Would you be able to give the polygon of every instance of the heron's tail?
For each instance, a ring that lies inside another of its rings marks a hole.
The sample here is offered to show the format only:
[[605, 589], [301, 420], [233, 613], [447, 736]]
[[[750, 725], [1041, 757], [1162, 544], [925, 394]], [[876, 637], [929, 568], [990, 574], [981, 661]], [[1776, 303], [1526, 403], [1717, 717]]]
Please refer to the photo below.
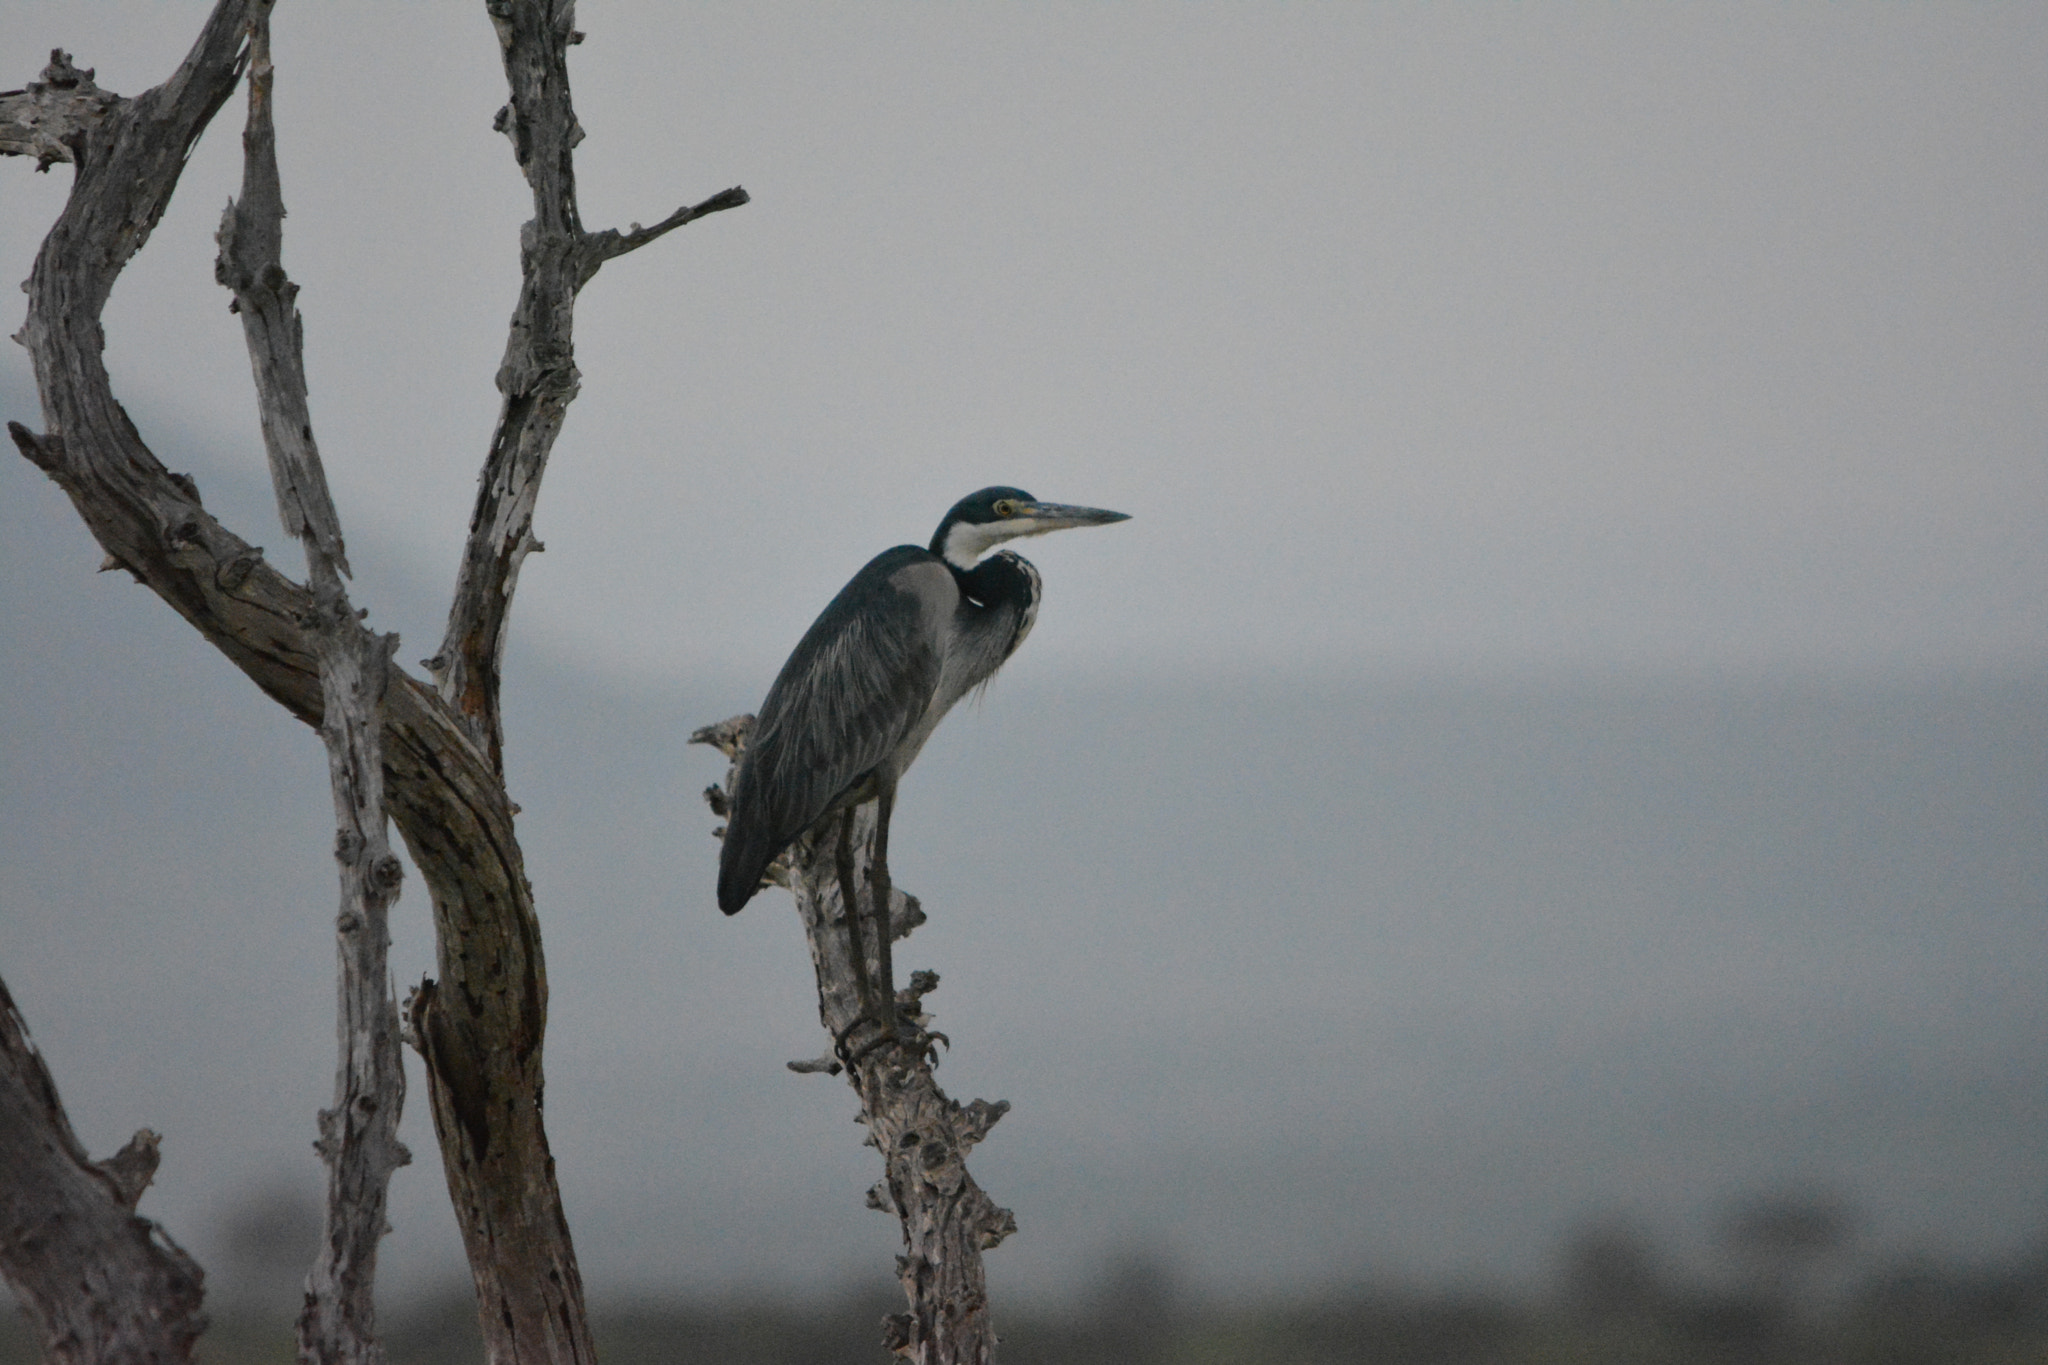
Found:
[[718, 887], [718, 906], [728, 916], [738, 913], [759, 890], [768, 865], [780, 850], [770, 846], [771, 842], [755, 821], [743, 820], [736, 809], [726, 831], [721, 854]]

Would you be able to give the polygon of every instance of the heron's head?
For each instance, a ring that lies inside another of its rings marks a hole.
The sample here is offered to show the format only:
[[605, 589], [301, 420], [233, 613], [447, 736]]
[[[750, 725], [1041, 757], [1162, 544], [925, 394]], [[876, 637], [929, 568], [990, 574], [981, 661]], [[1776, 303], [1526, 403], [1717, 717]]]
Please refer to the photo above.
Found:
[[1127, 514], [1094, 508], [1039, 502], [1020, 489], [1002, 485], [981, 489], [955, 504], [941, 522], [928, 548], [958, 569], [969, 569], [993, 547], [1005, 541], [1073, 527], [1109, 524], [1128, 519]]

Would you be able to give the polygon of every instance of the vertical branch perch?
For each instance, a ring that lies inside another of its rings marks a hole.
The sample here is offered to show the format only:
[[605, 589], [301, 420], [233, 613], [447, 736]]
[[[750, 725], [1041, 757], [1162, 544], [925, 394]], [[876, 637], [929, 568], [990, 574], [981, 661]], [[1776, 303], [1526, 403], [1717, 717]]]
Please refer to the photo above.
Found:
[[269, 43], [270, 0], [254, 0], [250, 7], [249, 114], [245, 133], [243, 197], [228, 206], [219, 233], [218, 280], [233, 291], [249, 350], [272, 479], [284, 528], [304, 543], [313, 598], [309, 625], [321, 683], [321, 734], [328, 752], [342, 890], [337, 920], [339, 1056], [333, 1108], [321, 1112], [318, 1143], [329, 1174], [321, 1252], [309, 1274], [297, 1331], [301, 1361], [381, 1365], [386, 1356], [375, 1332], [374, 1286], [377, 1245], [385, 1228], [389, 1177], [411, 1157], [396, 1135], [406, 1089], [396, 1008], [388, 983], [388, 912], [398, 895], [403, 867], [390, 848], [384, 803], [382, 713], [397, 636], [379, 636], [362, 628], [341, 579], [348, 572], [340, 528], [311, 429], [296, 292], [281, 263], [283, 205], [276, 159], [272, 105], [274, 74]]
[[[897, 1214], [904, 1243], [896, 1267], [910, 1310], [887, 1321], [885, 1345], [915, 1365], [988, 1365], [996, 1340], [988, 1304], [983, 1256], [1016, 1230], [1014, 1215], [995, 1204], [966, 1171], [965, 1156], [1009, 1109], [1008, 1101], [956, 1103], [936, 1084], [930, 1040], [938, 1034], [840, 1048], [838, 1057], [791, 1064], [796, 1071], [844, 1071], [861, 1101], [860, 1119], [884, 1163], [884, 1178], [868, 1194], [869, 1207]], [[800, 839], [770, 873], [794, 892], [814, 963], [821, 1020], [831, 1038], [851, 1041], [869, 1019], [850, 952], [836, 859], [837, 815], [817, 834]], [[744, 715], [695, 732], [691, 742], [713, 745], [736, 764], [754, 718]], [[869, 887], [876, 827], [872, 803], [856, 808], [854, 884]], [[916, 899], [894, 889], [886, 926], [891, 938], [903, 938], [925, 919]], [[920, 970], [897, 998], [912, 1016], [922, 1019], [921, 1002], [937, 985], [936, 974]], [[861, 943], [874, 947], [886, 929], [876, 906], [857, 896]], [[715, 814], [725, 814], [725, 791], [715, 786], [705, 793]]]

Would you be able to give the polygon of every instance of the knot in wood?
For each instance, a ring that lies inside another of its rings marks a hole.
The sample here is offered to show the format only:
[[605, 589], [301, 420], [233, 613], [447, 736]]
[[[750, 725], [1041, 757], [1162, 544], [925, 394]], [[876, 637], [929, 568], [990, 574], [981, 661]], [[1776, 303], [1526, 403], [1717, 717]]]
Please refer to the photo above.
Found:
[[261, 546], [251, 546], [240, 551], [216, 569], [216, 584], [225, 591], [236, 591], [245, 583], [265, 555]]

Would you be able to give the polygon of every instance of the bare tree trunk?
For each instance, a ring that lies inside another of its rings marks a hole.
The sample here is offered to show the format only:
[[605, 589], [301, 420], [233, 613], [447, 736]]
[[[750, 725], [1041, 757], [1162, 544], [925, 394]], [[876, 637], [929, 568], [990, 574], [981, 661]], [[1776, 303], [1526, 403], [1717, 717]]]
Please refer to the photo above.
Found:
[[[884, 1179], [868, 1192], [869, 1206], [899, 1216], [904, 1249], [896, 1264], [910, 1311], [887, 1320], [884, 1344], [916, 1365], [988, 1365], [996, 1344], [982, 1257], [1017, 1229], [1013, 1214], [995, 1204], [966, 1171], [965, 1156], [1009, 1109], [1008, 1101], [974, 1100], [965, 1107], [947, 1097], [935, 1081], [933, 1040], [944, 1036], [907, 1031], [898, 1039], [877, 1038], [864, 1008], [836, 863], [838, 816], [827, 829], [800, 840], [770, 873], [794, 892], [813, 958], [822, 1023], [835, 1043], [834, 1055], [790, 1065], [794, 1071], [844, 1073], [860, 1098], [860, 1119], [884, 1162]], [[855, 886], [873, 889], [875, 805], [858, 807], [854, 823]], [[875, 980], [885, 921], [869, 897], [856, 894], [858, 940], [871, 960], [864, 975]], [[742, 715], [694, 733], [692, 740], [716, 746], [737, 764], [754, 717]], [[917, 900], [892, 887], [886, 928], [891, 939], [904, 938], [925, 919]], [[922, 1022], [921, 1002], [938, 984], [937, 974], [919, 970], [898, 997], [899, 1006]], [[715, 787], [706, 793], [715, 814], [726, 814], [724, 790]]]
[[0, 95], [0, 151], [76, 164], [75, 188], [37, 257], [21, 339], [35, 363], [46, 433], [8, 424], [17, 447], [62, 487], [110, 559], [161, 596], [276, 701], [328, 734], [344, 874], [344, 1055], [336, 1109], [322, 1116], [336, 1183], [321, 1270], [334, 1292], [310, 1312], [305, 1331], [340, 1354], [373, 1352], [366, 1283], [376, 1235], [366, 1210], [398, 1150], [379, 1135], [398, 1107], [380, 1060], [382, 914], [396, 890], [395, 863], [380, 845], [377, 748], [381, 747], [382, 808], [398, 825], [432, 896], [440, 975], [412, 993], [405, 1024], [424, 1058], [443, 1162], [472, 1269], [486, 1350], [494, 1363], [593, 1359], [581, 1284], [541, 1116], [547, 992], [538, 921], [502, 779], [497, 672], [519, 560], [532, 548], [531, 516], [547, 454], [576, 385], [569, 333], [574, 295], [606, 262], [702, 215], [747, 202], [734, 188], [641, 230], [585, 233], [576, 215], [569, 152], [581, 135], [568, 101], [565, 49], [578, 39], [566, 0], [491, 0], [513, 96], [501, 121], [535, 190], [536, 216], [521, 244], [525, 280], [500, 381], [506, 399], [485, 471], [439, 671], [441, 695], [389, 664], [385, 641], [359, 629], [339, 584], [347, 562], [304, 414], [291, 288], [272, 249], [251, 251], [244, 234], [276, 227], [254, 203], [276, 188], [257, 168], [268, 136], [267, 88], [252, 92], [251, 185], [224, 228], [222, 276], [257, 318], [248, 331], [276, 487], [287, 528], [307, 540], [312, 586], [294, 584], [206, 511], [190, 478], [165, 471], [114, 398], [101, 356], [100, 315], [115, 279], [164, 211], [190, 147], [231, 92], [247, 58], [242, 35], [267, 12], [267, 0], [219, 0], [191, 54], [167, 83], [130, 100], [99, 91], [59, 53], [36, 88]]
[[[578, 384], [571, 337], [575, 297], [605, 263], [699, 217], [748, 202], [737, 187], [642, 230], [586, 233], [576, 204], [572, 151], [583, 135], [570, 100], [566, 51], [578, 41], [573, 0], [486, 0], [498, 36], [511, 98], [496, 118], [531, 189], [535, 214], [521, 234], [522, 284], [497, 382], [504, 400], [486, 459], [442, 648], [426, 665], [437, 675], [439, 697], [491, 774], [509, 828], [509, 802], [503, 797], [500, 671], [512, 598], [524, 556], [539, 548], [531, 522], [548, 456]], [[493, 1360], [594, 1360], [583, 1312], [581, 1280], [563, 1218], [541, 1119], [540, 1037], [545, 1024], [546, 986], [538, 926], [523, 875], [505, 886], [520, 935], [496, 934], [486, 946], [468, 926], [441, 925], [441, 983], [423, 982], [410, 1003], [408, 1021], [428, 1065], [429, 1092], [452, 1200], [464, 1225], [485, 1341]], [[489, 961], [458, 957], [466, 942], [489, 950]], [[407, 830], [416, 860], [422, 846]]]
[[337, 923], [339, 1056], [334, 1107], [321, 1112], [318, 1144], [329, 1174], [321, 1250], [308, 1278], [297, 1334], [301, 1361], [383, 1365], [386, 1356], [375, 1331], [376, 1247], [385, 1230], [389, 1175], [411, 1157], [396, 1135], [406, 1090], [397, 1011], [390, 989], [388, 912], [398, 895], [403, 866], [389, 848], [382, 767], [382, 708], [398, 638], [364, 630], [342, 584], [347, 564], [339, 522], [312, 432], [295, 287], [281, 262], [283, 203], [276, 159], [268, 0], [253, 0], [250, 9], [249, 105], [242, 200], [230, 204], [220, 228], [217, 278], [233, 291], [247, 341], [272, 479], [284, 526], [304, 544], [316, 608], [310, 626], [321, 681], [322, 737], [328, 751], [342, 891]]
[[54, 1083], [4, 984], [0, 982], [0, 1172], [0, 1268], [39, 1333], [45, 1360], [54, 1365], [156, 1365], [187, 1361], [202, 1329], [203, 1272], [156, 1224], [133, 1213], [157, 1166], [158, 1134], [140, 1129], [118, 1155], [102, 1163], [92, 1163], [71, 1127]]

